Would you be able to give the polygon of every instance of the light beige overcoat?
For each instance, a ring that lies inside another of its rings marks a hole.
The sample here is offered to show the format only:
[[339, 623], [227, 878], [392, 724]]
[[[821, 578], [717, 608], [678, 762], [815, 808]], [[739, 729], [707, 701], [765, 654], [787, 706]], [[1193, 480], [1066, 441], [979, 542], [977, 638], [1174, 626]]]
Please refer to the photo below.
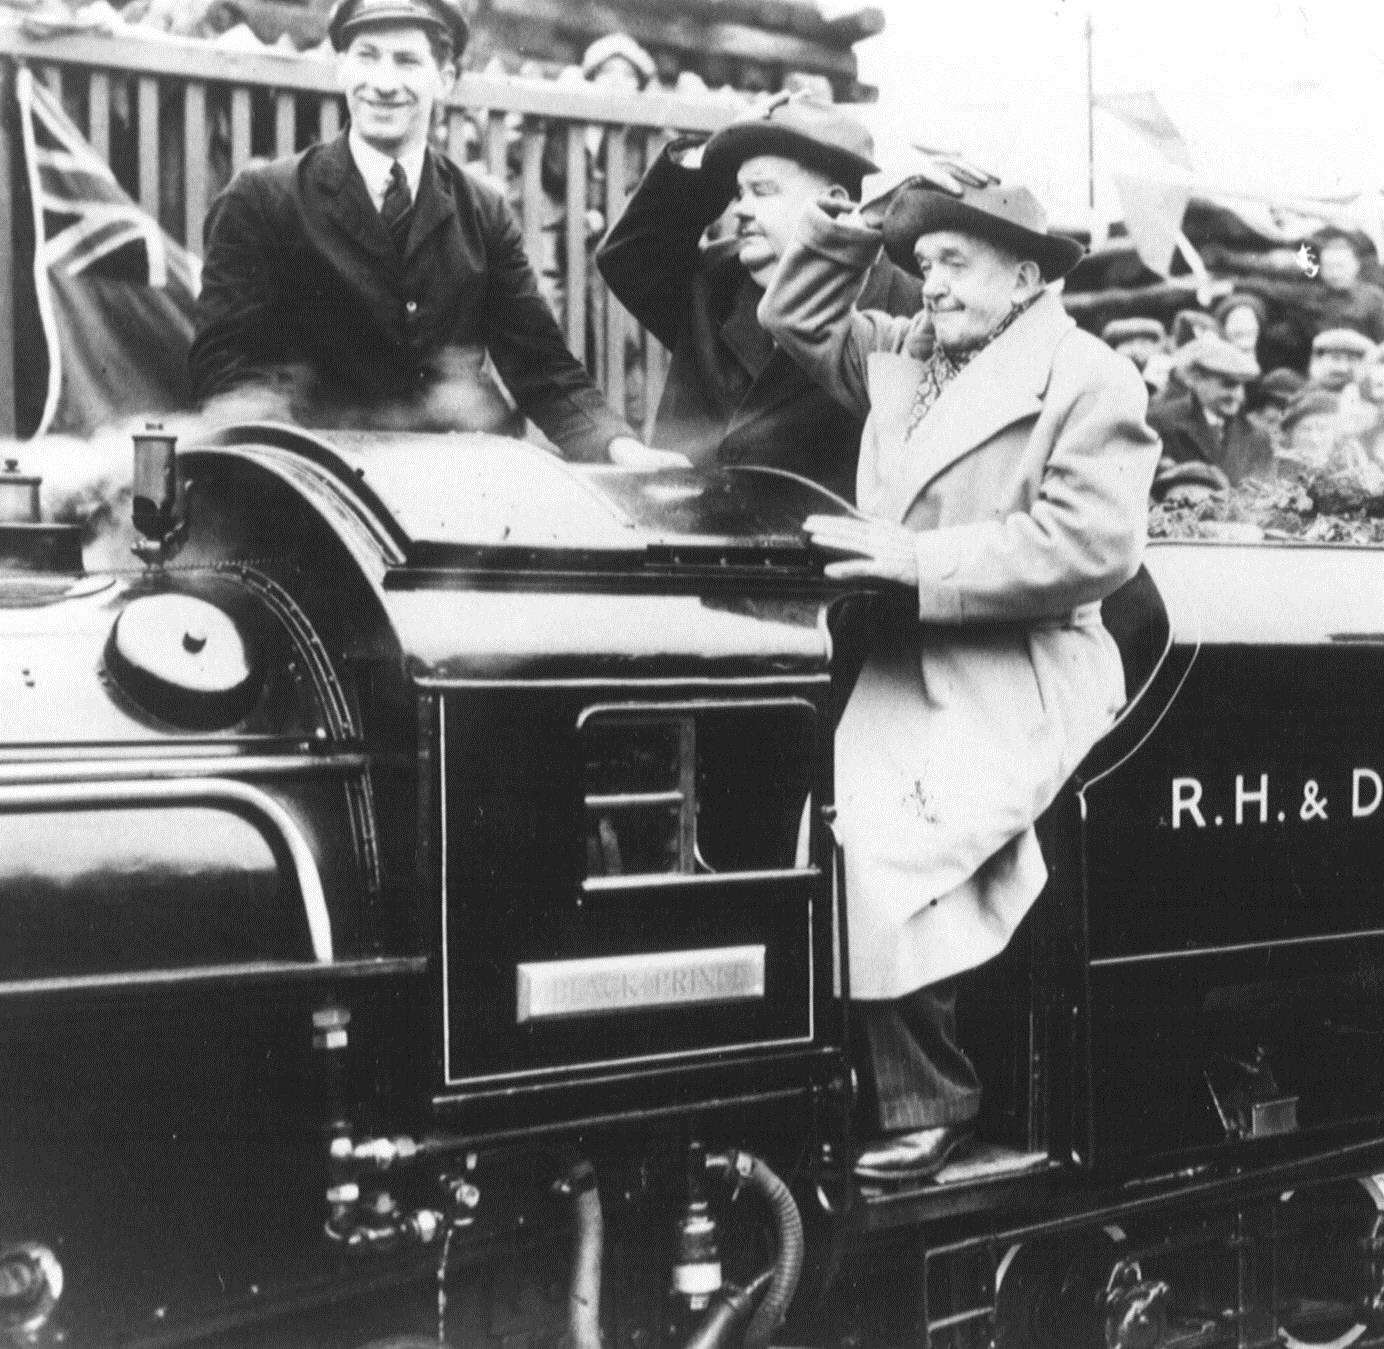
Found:
[[982, 962], [1001, 951], [1047, 879], [1032, 825], [1114, 717], [1126, 697], [1119, 654], [1100, 619], [1098, 602], [1137, 571], [1159, 441], [1146, 423], [1147, 396], [1135, 366], [1074, 324], [1054, 294], [1045, 293], [953, 379], [911, 436], [904, 434], [923, 364], [933, 338], [927, 318], [903, 319], [852, 308], [862, 277], [878, 251], [879, 232], [812, 210], [759, 308], [761, 323], [836, 399], [866, 416], [858, 473], [858, 509], [917, 530], [918, 623], [876, 638], [838, 729], [836, 744], [838, 827], [846, 861], [852, 997], [890, 1000]]

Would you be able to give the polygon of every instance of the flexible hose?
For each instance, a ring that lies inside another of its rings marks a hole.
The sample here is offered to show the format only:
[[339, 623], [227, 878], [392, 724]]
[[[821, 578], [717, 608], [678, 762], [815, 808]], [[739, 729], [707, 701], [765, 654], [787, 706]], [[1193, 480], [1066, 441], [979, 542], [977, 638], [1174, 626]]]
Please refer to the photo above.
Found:
[[773, 1279], [773, 1268], [762, 1272], [744, 1289], [729, 1287], [718, 1293], [701, 1324], [690, 1338], [683, 1344], [683, 1349], [724, 1349]]
[[746, 1349], [766, 1349], [773, 1333], [783, 1321], [794, 1297], [802, 1270], [805, 1244], [801, 1215], [789, 1188], [762, 1160], [750, 1154], [738, 1153], [732, 1157], [733, 1170], [749, 1185], [762, 1195], [773, 1216], [777, 1238], [777, 1250], [770, 1287], [756, 1310], [742, 1341]]
[[566, 1342], [568, 1349], [601, 1349], [600, 1306], [604, 1232], [603, 1213], [594, 1170], [589, 1161], [575, 1162], [559, 1183], [562, 1192], [572, 1196], [574, 1212], [574, 1242], [568, 1301], [568, 1330]]

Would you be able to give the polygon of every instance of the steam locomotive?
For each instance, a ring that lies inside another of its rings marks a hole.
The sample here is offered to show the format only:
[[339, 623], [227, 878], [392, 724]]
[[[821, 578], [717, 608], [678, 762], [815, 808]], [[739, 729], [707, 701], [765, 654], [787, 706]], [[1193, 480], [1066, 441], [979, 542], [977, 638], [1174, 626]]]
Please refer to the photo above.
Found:
[[962, 1027], [987, 1083], [981, 1147], [926, 1184], [870, 1191], [853, 1181], [845, 907], [831, 831], [832, 725], [885, 596], [827, 580], [799, 528], [805, 515], [847, 508], [802, 480], [762, 468], [636, 475], [482, 437], [372, 436], [248, 425], [181, 445], [156, 430], [134, 438], [135, 559], [118, 571], [86, 572], [76, 529], [38, 519], [36, 481], [11, 466], [0, 486], [0, 1345], [623, 1345], [1248, 1346], [1384, 1344], [1384, 721], [1384, 584], [1368, 549], [1229, 543], [1155, 544], [1144, 573], [1105, 605], [1128, 669], [1129, 706], [1042, 822], [1050, 886], [1005, 954], [967, 978]]

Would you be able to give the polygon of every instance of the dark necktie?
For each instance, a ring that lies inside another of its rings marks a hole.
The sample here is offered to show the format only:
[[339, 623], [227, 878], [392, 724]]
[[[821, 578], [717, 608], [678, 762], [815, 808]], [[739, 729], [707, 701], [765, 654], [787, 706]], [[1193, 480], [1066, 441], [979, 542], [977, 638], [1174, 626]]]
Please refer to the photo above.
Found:
[[381, 208], [381, 216], [400, 255], [404, 254], [413, 212], [413, 204], [406, 176], [401, 164], [396, 160], [391, 167], [388, 181]]

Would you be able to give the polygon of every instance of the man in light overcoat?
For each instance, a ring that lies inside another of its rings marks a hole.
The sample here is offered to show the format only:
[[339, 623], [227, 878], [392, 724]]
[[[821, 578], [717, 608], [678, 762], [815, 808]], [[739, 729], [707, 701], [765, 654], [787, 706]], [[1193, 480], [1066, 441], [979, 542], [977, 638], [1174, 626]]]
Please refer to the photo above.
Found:
[[[857, 1173], [872, 1180], [909, 1179], [934, 1173], [966, 1138], [979, 1107], [979, 1081], [955, 1038], [953, 977], [999, 953], [1043, 887], [1047, 873], [1032, 826], [1125, 702], [1123, 668], [1098, 606], [1139, 567], [1158, 441], [1146, 422], [1147, 396], [1136, 368], [1074, 324], [1048, 286], [1076, 265], [1081, 245], [1049, 232], [1038, 204], [1024, 188], [966, 186], [958, 197], [910, 184], [895, 194], [883, 219], [825, 201], [809, 210], [759, 309], [767, 331], [835, 398], [866, 418], [857, 477], [858, 518], [812, 517], [806, 524], [814, 543], [838, 557], [827, 573], [906, 586], [915, 616], [876, 635], [839, 727], [836, 744], [838, 831], [846, 861], [851, 986], [881, 1139], [860, 1156]], [[856, 308], [853, 302], [882, 242], [892, 260], [922, 276], [925, 310], [911, 321]]]

